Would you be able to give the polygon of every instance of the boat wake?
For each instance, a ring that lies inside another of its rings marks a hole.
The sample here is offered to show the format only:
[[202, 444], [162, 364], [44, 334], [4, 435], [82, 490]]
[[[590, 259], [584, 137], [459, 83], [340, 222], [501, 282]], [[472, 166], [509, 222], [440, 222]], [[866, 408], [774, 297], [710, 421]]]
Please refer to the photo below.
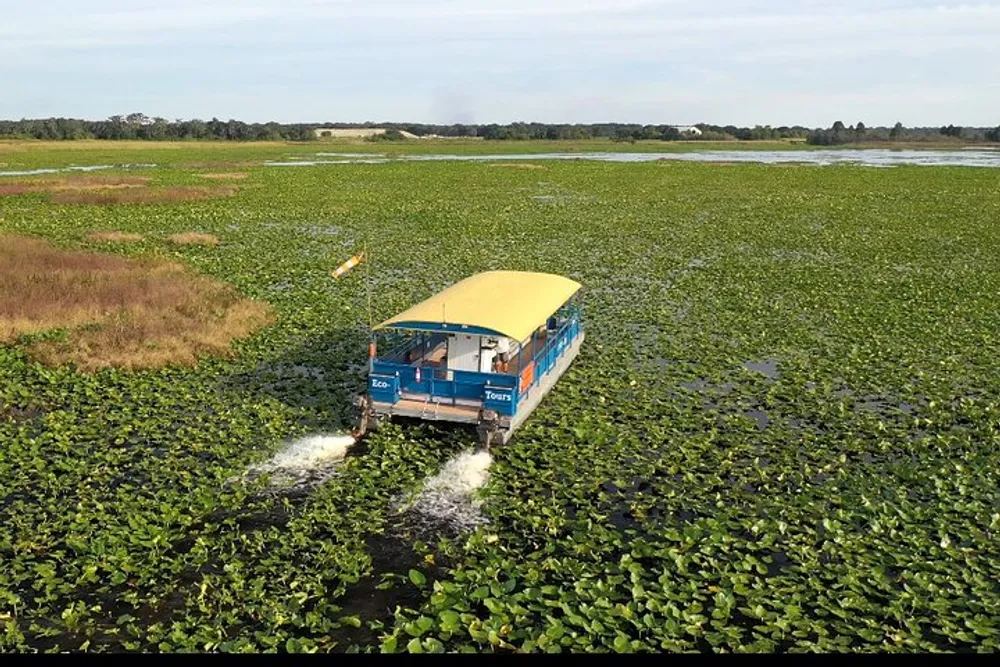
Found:
[[465, 451], [448, 460], [437, 475], [427, 479], [422, 488], [408, 504], [403, 504], [399, 507], [417, 527], [433, 532], [443, 528], [466, 532], [490, 522], [481, 512], [482, 500], [476, 497], [476, 492], [488, 482], [492, 458], [487, 451]]
[[320, 484], [334, 475], [350, 448], [355, 443], [355, 438], [349, 435], [314, 435], [291, 441], [267, 461], [249, 466], [243, 476], [244, 480], [251, 481], [263, 475], [270, 475], [270, 488], [283, 491], [295, 490]]

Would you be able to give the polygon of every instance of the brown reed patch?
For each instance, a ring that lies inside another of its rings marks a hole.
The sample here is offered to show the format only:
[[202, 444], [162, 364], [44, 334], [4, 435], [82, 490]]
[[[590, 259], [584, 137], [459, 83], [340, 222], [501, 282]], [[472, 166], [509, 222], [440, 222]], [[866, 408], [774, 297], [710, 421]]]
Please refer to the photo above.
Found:
[[195, 364], [200, 357], [210, 354], [230, 355], [232, 340], [246, 336], [275, 318], [267, 303], [245, 299], [228, 285], [192, 273], [180, 265], [152, 259], [130, 259], [96, 253], [58, 249], [39, 239], [6, 235], [0, 243], [0, 342], [12, 342], [20, 335], [55, 329], [66, 329], [63, 338], [30, 342], [26, 349], [30, 357], [47, 364], [76, 363], [81, 370], [92, 371], [109, 366], [132, 369]]
[[152, 189], [111, 190], [105, 189], [81, 191], [63, 191], [53, 192], [50, 198], [54, 203], [65, 204], [91, 204], [104, 205], [123, 204], [174, 203], [201, 200], [232, 195], [237, 191], [232, 187], [211, 188], [196, 186], [177, 186], [168, 188]]
[[206, 173], [197, 175], [201, 178], [212, 180], [241, 180], [247, 178], [249, 174], [245, 172], [221, 172], [219, 173]]
[[0, 196], [12, 196], [44, 191], [44, 188], [34, 184], [24, 183], [0, 183]]
[[173, 243], [181, 245], [201, 245], [214, 247], [220, 244], [219, 238], [211, 234], [196, 232], [184, 232], [169, 236], [168, 240]]
[[99, 174], [90, 174], [56, 178], [48, 178], [43, 181], [50, 189], [65, 190], [80, 190], [110, 188], [140, 187], [148, 185], [152, 179], [144, 176], [127, 176]]
[[489, 163], [489, 167], [496, 167], [511, 168], [533, 170], [542, 170], [546, 168], [545, 166], [531, 163], [503, 162], [498, 162], [496, 163]]
[[86, 239], [90, 241], [103, 242], [136, 242], [144, 240], [142, 234], [116, 231], [100, 231], [98, 232], [92, 232], [87, 235]]
[[151, 179], [147, 177], [139, 177], [104, 175], [81, 175], [65, 177], [48, 177], [11, 181], [0, 183], [0, 196], [42, 192], [51, 193], [69, 191], [97, 191], [133, 188], [140, 188], [146, 186]]

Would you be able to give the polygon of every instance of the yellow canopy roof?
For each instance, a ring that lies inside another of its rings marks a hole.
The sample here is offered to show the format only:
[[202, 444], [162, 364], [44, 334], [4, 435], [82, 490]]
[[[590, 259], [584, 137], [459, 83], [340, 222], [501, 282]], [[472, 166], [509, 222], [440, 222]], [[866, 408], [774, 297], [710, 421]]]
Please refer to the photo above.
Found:
[[520, 342], [529, 337], [533, 331], [546, 322], [547, 318], [580, 289], [581, 285], [573, 280], [557, 275], [533, 272], [505, 271], [488, 271], [465, 278], [422, 302], [383, 322], [374, 328], [425, 328], [429, 325], [439, 325], [443, 328], [461, 330], [463, 326], [488, 330]]

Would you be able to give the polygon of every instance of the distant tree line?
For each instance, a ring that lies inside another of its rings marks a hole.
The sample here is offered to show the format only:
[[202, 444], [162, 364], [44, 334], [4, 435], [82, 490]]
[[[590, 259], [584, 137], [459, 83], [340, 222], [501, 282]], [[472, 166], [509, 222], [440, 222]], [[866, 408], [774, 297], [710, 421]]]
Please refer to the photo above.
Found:
[[0, 120], [0, 136], [31, 138], [46, 140], [82, 139], [137, 140], [203, 140], [207, 139], [243, 141], [276, 140], [309, 140], [314, 138], [313, 130], [318, 124], [247, 123], [235, 120], [222, 121], [216, 118], [206, 121], [197, 119], [187, 120], [179, 119], [171, 121], [158, 117], [151, 118], [141, 113], [132, 113], [124, 116], [116, 115], [105, 120], [93, 121], [68, 118], [24, 119], [17, 121]]
[[862, 121], [852, 126], [845, 126], [842, 121], [836, 121], [829, 129], [816, 129], [808, 134], [807, 143], [814, 145], [839, 145], [855, 143], [906, 142], [976, 141], [1000, 142], [1000, 126], [993, 128], [964, 127], [952, 125], [937, 127], [906, 128], [898, 121], [892, 128], [884, 127], [867, 128]]
[[978, 128], [949, 125], [937, 128], [907, 128], [898, 123], [893, 127], [867, 127], [861, 122], [849, 127], [837, 120], [829, 129], [815, 129], [802, 126], [766, 126], [742, 127], [730, 125], [695, 124], [701, 135], [684, 134], [674, 125], [613, 123], [563, 124], [517, 122], [506, 124], [454, 124], [446, 125], [415, 123], [247, 123], [236, 120], [165, 119], [160, 117], [149, 117], [142, 113], [131, 113], [97, 121], [66, 118], [0, 120], [0, 137], [52, 140], [95, 139], [124, 140], [152, 140], [307, 141], [316, 139], [314, 130], [321, 128], [352, 129], [380, 127], [392, 132], [381, 140], [399, 140], [401, 130], [418, 136], [475, 137], [491, 140], [565, 140], [610, 139], [618, 141], [662, 140], [770, 140], [799, 139], [815, 145], [902, 141], [1000, 141], [1000, 128]]

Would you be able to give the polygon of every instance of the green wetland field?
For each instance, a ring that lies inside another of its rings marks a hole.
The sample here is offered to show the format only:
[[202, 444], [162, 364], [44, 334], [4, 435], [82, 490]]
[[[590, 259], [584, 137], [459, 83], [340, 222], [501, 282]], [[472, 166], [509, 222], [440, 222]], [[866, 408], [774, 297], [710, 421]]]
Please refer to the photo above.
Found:
[[[0, 346], [0, 652], [66, 651], [493, 652], [851, 652], [996, 651], [1000, 645], [1000, 171], [986, 168], [524, 161], [502, 167], [490, 162], [403, 162], [274, 168], [263, 161], [328, 147], [124, 148], [97, 145], [71, 151], [45, 146], [0, 152], [0, 170], [103, 163], [159, 165], [100, 173], [149, 177], [149, 189], [216, 186], [205, 174], [236, 173], [223, 196], [187, 201], [59, 203], [44, 192], [0, 195], [0, 234], [39, 236], [61, 247], [172, 259], [272, 305], [275, 321], [236, 344], [233, 358], [206, 357], [196, 367], [85, 372], [35, 363], [27, 352], [31, 336]], [[534, 270], [567, 275], [583, 283], [586, 338], [581, 355], [511, 442], [493, 450], [488, 482], [473, 495], [480, 521], [465, 527], [417, 516], [406, 500], [476, 441], [471, 431], [411, 423], [389, 425], [352, 446], [343, 460], [312, 483], [283, 491], [265, 475], [245, 475], [298, 438], [343, 433], [351, 426], [350, 396], [364, 388], [368, 280], [377, 321], [474, 272], [491, 269]], [[337, 282], [328, 272], [366, 246], [372, 261]], [[169, 244], [168, 235], [193, 231], [217, 236], [217, 246]], [[140, 233], [133, 243], [90, 240], [94, 230]]]

